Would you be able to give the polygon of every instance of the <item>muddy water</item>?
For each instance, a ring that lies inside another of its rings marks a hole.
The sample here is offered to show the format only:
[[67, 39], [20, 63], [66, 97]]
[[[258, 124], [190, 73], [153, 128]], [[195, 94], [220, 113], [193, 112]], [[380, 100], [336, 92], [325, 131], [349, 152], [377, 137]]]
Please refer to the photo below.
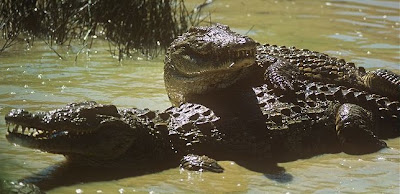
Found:
[[[277, 171], [264, 174], [246, 169], [231, 161], [219, 162], [226, 170], [221, 174], [186, 172], [175, 168], [156, 173], [147, 174], [134, 174], [114, 177], [102, 175], [120, 173], [107, 171], [87, 172], [82, 169], [74, 170], [63, 169], [64, 157], [24, 148], [10, 144], [4, 138], [6, 128], [3, 117], [11, 108], [25, 108], [31, 110], [50, 110], [75, 101], [90, 100], [114, 104], [120, 107], [132, 107], [158, 109], [164, 109], [170, 105], [163, 86], [163, 68], [162, 57], [150, 61], [141, 59], [133, 60], [125, 60], [120, 64], [107, 53], [108, 45], [99, 40], [91, 50], [79, 55], [77, 63], [73, 61], [80, 47], [58, 48], [66, 60], [61, 60], [43, 44], [37, 43], [31, 48], [20, 45], [0, 55], [0, 178], [13, 180], [28, 178], [32, 181], [45, 182], [50, 189], [47, 193], [129, 193], [134, 191], [143, 193], [200, 192], [247, 192], [251, 193], [282, 192], [296, 193], [301, 192], [335, 193], [339, 192], [400, 193], [400, 138], [388, 140], [389, 148], [373, 154], [354, 156], [343, 154], [327, 154], [307, 159], [278, 164]], [[211, 13], [211, 21], [227, 24], [236, 31], [247, 34], [259, 42], [292, 46], [325, 52], [371, 69], [380, 68], [387, 68], [400, 73], [400, 34], [400, 6], [398, 1], [357, 0], [345, 1], [308, 1], [304, 0], [260, 1], [229, 1], [217, 0], [203, 11]], [[201, 1], [188, 1], [189, 8]]]

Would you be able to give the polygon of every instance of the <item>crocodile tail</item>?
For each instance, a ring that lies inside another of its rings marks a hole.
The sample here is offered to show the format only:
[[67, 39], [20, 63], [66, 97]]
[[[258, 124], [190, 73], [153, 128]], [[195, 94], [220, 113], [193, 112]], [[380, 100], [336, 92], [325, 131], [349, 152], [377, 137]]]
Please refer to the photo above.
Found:
[[387, 96], [394, 99], [395, 100], [400, 100], [400, 75], [397, 74], [388, 70], [382, 69], [377, 69], [379, 70], [368, 72], [366, 75], [362, 76], [362, 80], [365, 87], [369, 89], [371, 92], [376, 93], [383, 96]]

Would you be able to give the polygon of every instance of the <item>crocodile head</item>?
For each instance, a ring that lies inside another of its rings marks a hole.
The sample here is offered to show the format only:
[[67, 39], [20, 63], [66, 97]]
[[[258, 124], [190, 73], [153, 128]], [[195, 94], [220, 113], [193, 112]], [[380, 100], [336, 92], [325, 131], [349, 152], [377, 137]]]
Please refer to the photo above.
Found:
[[179, 98], [193, 94], [202, 94], [210, 90], [218, 89], [227, 87], [236, 82], [241, 76], [243, 70], [255, 63], [256, 42], [250, 38], [246, 36], [238, 34], [232, 31], [226, 25], [216, 24], [217, 25], [206, 27], [193, 27], [188, 31], [173, 41], [168, 49], [165, 59], [164, 77], [167, 90], [172, 102], [186, 100]]
[[104, 160], [117, 158], [127, 150], [135, 139], [134, 134], [135, 130], [131, 128], [113, 105], [103, 105], [92, 102], [85, 102], [81, 103], [72, 103], [62, 108], [47, 112], [41, 112], [33, 113], [20, 109], [13, 109], [5, 118], [8, 127], [7, 140], [12, 143], [18, 144], [25, 147], [42, 150], [46, 152], [65, 155], [67, 159], [90, 160], [94, 161], [99, 159]]

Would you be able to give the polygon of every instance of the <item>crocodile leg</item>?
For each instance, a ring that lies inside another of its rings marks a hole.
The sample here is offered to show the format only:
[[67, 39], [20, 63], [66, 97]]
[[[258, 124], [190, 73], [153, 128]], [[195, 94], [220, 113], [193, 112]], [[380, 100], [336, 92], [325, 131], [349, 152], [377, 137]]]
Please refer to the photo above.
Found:
[[[325, 83], [341, 85], [348, 87], [353, 87], [359, 89], [364, 89], [364, 85], [361, 81], [361, 76], [365, 75], [365, 68], [361, 67], [356, 67], [354, 63], [345, 61], [344, 59], [337, 59], [326, 54], [308, 50], [309, 49], [298, 49], [294, 47], [289, 47], [264, 44], [266, 45], [258, 45], [257, 47], [256, 62], [261, 66], [269, 67], [275, 65], [282, 66], [292, 65], [296, 67], [301, 76], [306, 80]], [[283, 71], [278, 70], [274, 72], [282, 73]], [[282, 78], [290, 78], [285, 76]], [[297, 74], [295, 73], [289, 73], [290, 74]], [[274, 68], [270, 68], [271, 71]], [[287, 86], [286, 89], [290, 89]]]
[[290, 94], [293, 91], [298, 90], [305, 81], [315, 81], [327, 84], [337, 84], [359, 89], [358, 90], [368, 91], [382, 96], [386, 96], [393, 100], [398, 101], [400, 98], [400, 76], [397, 74], [388, 70], [380, 69], [373, 71], [366, 71], [361, 66], [358, 71], [354, 68], [346, 67], [349, 68], [347, 75], [340, 76], [336, 71], [328, 71], [325, 69], [331, 66], [320, 66], [317, 64], [309, 64], [306, 68], [302, 67], [280, 58], [272, 57], [266, 61], [271, 64], [267, 68], [264, 78], [269, 84], [271, 86], [279, 91], [283, 91]]
[[275, 62], [268, 67], [265, 74], [265, 78], [270, 84], [273, 88], [283, 91], [287, 92], [290, 91], [296, 91], [298, 88], [300, 84], [300, 73], [299, 69], [296, 65], [277, 59]]
[[390, 71], [382, 69], [377, 69], [379, 70], [369, 72], [361, 78], [366, 88], [375, 93], [380, 94], [384, 96], [388, 96], [394, 99], [395, 100], [399, 100], [400, 98], [400, 76]]
[[373, 127], [373, 120], [370, 112], [359, 106], [354, 104], [344, 104], [339, 107], [336, 116], [336, 130], [342, 149], [345, 153], [352, 154], [363, 154], [375, 152], [379, 150], [387, 147], [386, 143], [380, 140], [374, 135], [372, 131]]
[[207, 171], [219, 173], [222, 173], [224, 169], [217, 163], [217, 161], [204, 155], [202, 156], [190, 154], [188, 154], [181, 159], [181, 162], [180, 167], [187, 170], [196, 171]]

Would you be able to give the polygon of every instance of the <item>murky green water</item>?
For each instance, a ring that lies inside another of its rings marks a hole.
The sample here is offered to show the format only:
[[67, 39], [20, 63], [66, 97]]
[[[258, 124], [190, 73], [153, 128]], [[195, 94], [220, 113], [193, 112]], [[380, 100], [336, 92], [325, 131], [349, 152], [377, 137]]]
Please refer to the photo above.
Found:
[[[139, 60], [124, 60], [121, 65], [107, 53], [108, 46], [99, 40], [89, 54], [81, 54], [77, 63], [73, 63], [78, 48], [59, 48], [67, 60], [61, 60], [46, 46], [36, 42], [33, 48], [27, 48], [22, 45], [0, 55], [0, 178], [11, 179], [21, 179], [27, 177], [46, 180], [62, 168], [58, 165], [64, 161], [63, 157], [11, 145], [4, 138], [6, 128], [3, 117], [11, 108], [25, 108], [31, 110], [50, 110], [74, 101], [93, 100], [101, 103], [114, 104], [120, 107], [132, 107], [158, 109], [164, 109], [169, 106], [163, 83], [163, 68], [162, 57], [153, 61]], [[230, 25], [232, 29], [241, 33], [247, 33], [259, 42], [292, 46], [325, 52], [368, 68], [387, 68], [399, 72], [400, 56], [400, 2], [393, 0], [380, 1], [375, 0], [323, 1], [290, 0], [274, 1], [228, 1], [218, 0], [204, 10], [210, 12], [212, 21]], [[150, 192], [154, 193], [189, 192], [246, 192], [253, 193], [276, 192], [303, 192], [334, 193], [341, 192], [400, 193], [400, 138], [386, 141], [391, 148], [373, 154], [357, 156], [342, 154], [327, 154], [303, 160], [278, 164], [287, 172], [275, 174], [263, 174], [248, 170], [230, 161], [221, 161], [222, 166], [226, 169], [223, 174], [183, 172], [176, 168], [153, 174], [130, 177], [121, 177], [110, 180], [96, 179], [97, 174], [75, 173], [66, 172], [54, 180], [56, 188], [47, 191], [51, 193], [69, 193], [82, 192], [87, 193]], [[88, 176], [93, 176], [93, 182], [84, 181], [68, 186], [57, 186], [69, 179], [83, 180]], [[199, 1], [189, 1], [188, 6], [192, 6]]]

